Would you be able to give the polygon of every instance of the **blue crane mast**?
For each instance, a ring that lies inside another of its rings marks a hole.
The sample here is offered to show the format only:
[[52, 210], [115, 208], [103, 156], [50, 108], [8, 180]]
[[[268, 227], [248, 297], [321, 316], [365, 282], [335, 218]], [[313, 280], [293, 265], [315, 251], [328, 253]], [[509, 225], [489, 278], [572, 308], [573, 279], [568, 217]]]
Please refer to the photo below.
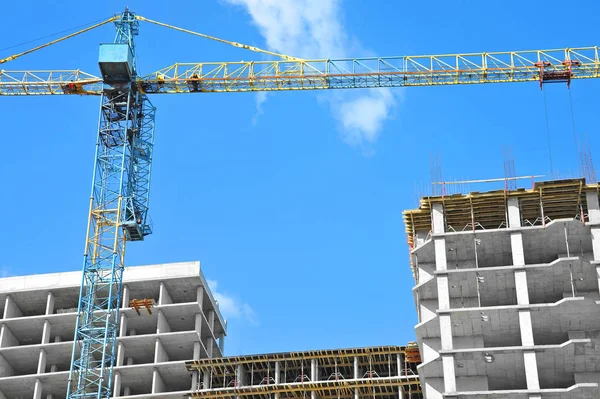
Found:
[[152, 231], [148, 210], [151, 165], [154, 136], [154, 120], [155, 110], [145, 94], [140, 92], [135, 83], [137, 76], [134, 37], [139, 33], [139, 22], [134, 14], [126, 9], [115, 21], [117, 33], [114, 43], [100, 45], [99, 64], [102, 76], [101, 102], [83, 268], [83, 278], [80, 291], [77, 319], [67, 393], [67, 399], [110, 398], [117, 342], [125, 247], [127, 241], [140, 241]]

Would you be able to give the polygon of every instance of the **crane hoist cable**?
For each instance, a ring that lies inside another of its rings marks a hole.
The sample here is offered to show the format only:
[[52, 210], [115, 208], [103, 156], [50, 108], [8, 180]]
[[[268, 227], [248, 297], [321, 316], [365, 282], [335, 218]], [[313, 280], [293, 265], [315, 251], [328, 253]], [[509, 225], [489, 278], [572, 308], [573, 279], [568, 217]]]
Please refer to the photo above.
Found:
[[550, 131], [548, 114], [547, 105], [546, 92], [545, 92], [542, 87], [543, 97], [544, 111], [546, 130], [547, 137], [548, 153], [550, 170], [550, 174], [552, 178], [554, 178], [554, 174], [552, 158], [551, 146], [550, 135]]
[[231, 45], [232, 46], [270, 55], [275, 56], [281, 58], [285, 60], [294, 61], [302, 61], [303, 59], [282, 54], [277, 53], [252, 46], [215, 37], [175, 26], [160, 22], [149, 19], [138, 15], [136, 15], [136, 19], [172, 29], [201, 37], [212, 40]]
[[24, 55], [31, 53], [38, 50], [78, 35], [114, 21], [118, 18], [116, 17], [112, 17], [108, 19], [68, 35], [62, 37], [44, 44], [25, 51], [20, 53], [18, 53], [0, 60], [0, 64], [6, 63]]

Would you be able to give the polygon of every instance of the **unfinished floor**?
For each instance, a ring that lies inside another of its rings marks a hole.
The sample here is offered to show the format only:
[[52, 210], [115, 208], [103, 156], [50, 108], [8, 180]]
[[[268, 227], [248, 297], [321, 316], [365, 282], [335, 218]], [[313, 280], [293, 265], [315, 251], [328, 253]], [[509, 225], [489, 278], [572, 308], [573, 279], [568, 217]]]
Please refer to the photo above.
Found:
[[419, 209], [405, 211], [404, 215], [416, 284], [413, 289], [419, 320], [415, 329], [423, 361], [418, 369], [426, 399], [448, 398], [581, 399], [600, 397], [600, 300], [599, 289], [600, 267], [600, 211], [597, 184], [587, 186], [581, 178], [539, 183], [529, 189], [422, 198]]
[[198, 383], [192, 394], [192, 398], [215, 399], [398, 399], [419, 399], [423, 398], [416, 371], [420, 359], [417, 347], [384, 346], [379, 347], [291, 352], [207, 359], [192, 361], [185, 364]]
[[[198, 261], [126, 268], [124, 272], [123, 306], [121, 311], [113, 396], [131, 398], [185, 398], [196, 384], [185, 367], [186, 361], [222, 355], [226, 326], [203, 276]], [[0, 279], [0, 357], [0, 398], [65, 399], [72, 350], [81, 272], [70, 272], [5, 278]], [[151, 314], [143, 307], [139, 314], [129, 306], [129, 299], [150, 299], [152, 303]]]

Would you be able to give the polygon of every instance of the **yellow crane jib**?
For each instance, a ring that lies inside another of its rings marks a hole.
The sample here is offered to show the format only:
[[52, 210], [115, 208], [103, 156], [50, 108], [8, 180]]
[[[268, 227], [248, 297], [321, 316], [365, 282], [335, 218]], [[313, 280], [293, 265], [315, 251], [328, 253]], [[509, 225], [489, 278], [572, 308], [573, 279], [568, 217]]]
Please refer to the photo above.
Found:
[[[137, 85], [142, 92], [150, 94], [303, 90], [448, 85], [523, 82], [537, 82], [541, 83], [564, 82], [568, 84], [575, 79], [598, 78], [600, 74], [600, 62], [597, 46], [589, 47], [509, 52], [433, 55], [421, 56], [384, 57], [344, 59], [253, 61], [189, 63], [177, 63], [137, 79]], [[75, 79], [58, 82], [44, 76], [54, 72], [26, 72], [35, 75], [36, 79], [22, 79], [23, 72], [1, 71], [0, 76], [0, 95], [85, 94], [101, 94], [100, 78], [81, 72], [86, 78], [82, 80]], [[73, 82], [75, 89], [68, 87], [65, 91], [62, 86]]]

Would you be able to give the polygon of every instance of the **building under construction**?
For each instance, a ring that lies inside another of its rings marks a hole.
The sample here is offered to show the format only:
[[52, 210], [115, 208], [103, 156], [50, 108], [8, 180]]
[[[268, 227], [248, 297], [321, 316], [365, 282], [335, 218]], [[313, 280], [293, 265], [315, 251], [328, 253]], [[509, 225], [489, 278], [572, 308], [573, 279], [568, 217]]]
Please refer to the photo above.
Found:
[[187, 362], [186, 366], [198, 383], [191, 397], [207, 399], [279, 399], [292, 398], [315, 399], [357, 399], [361, 398], [382, 399], [417, 399], [423, 397], [416, 373], [420, 359], [417, 346], [411, 345], [407, 347], [393, 346], [327, 350], [318, 350], [220, 358], [208, 358]]
[[600, 317], [599, 306], [600, 252], [599, 184], [586, 184], [583, 178], [535, 183], [531, 189], [504, 190], [422, 198], [418, 209], [404, 211], [404, 217], [410, 249], [410, 257], [416, 283], [413, 289], [418, 315], [416, 335], [422, 358], [418, 371], [426, 398], [481, 399], [488, 398], [567, 399], [600, 398]]

